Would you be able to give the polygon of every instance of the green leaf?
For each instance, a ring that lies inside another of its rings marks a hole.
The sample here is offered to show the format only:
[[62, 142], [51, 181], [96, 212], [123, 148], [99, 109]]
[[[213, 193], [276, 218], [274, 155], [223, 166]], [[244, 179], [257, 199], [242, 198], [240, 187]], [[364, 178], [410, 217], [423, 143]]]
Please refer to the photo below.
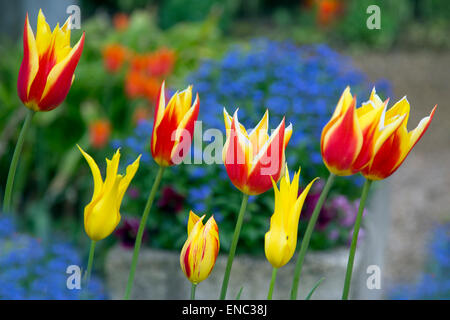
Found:
[[236, 300], [240, 300], [241, 295], [244, 287], [242, 285], [236, 297]]
[[325, 277], [322, 277], [322, 278], [318, 280], [309, 293], [305, 299], [306, 300], [310, 300], [311, 298], [311, 297], [317, 288], [325, 279]]

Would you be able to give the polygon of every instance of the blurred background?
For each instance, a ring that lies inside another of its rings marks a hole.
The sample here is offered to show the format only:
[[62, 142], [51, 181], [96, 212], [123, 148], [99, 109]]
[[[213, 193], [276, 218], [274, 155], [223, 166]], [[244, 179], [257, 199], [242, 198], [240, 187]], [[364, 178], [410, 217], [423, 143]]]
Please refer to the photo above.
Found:
[[[209, 128], [224, 130], [222, 108], [232, 112], [239, 106], [241, 122], [249, 128], [259, 121], [267, 107], [270, 111], [270, 127], [275, 128], [283, 116], [293, 124], [294, 132], [286, 154], [290, 170], [302, 166], [302, 186], [316, 176], [326, 178], [327, 171], [322, 162], [319, 147], [321, 130], [331, 115], [344, 88], [349, 84], [360, 103], [366, 100], [374, 85], [382, 99], [390, 97], [391, 105], [406, 94], [412, 107], [408, 130], [412, 129], [438, 104], [437, 113], [428, 131], [399, 170], [378, 187], [386, 189], [385, 212], [378, 226], [383, 234], [382, 299], [450, 299], [450, 169], [448, 165], [450, 133], [449, 89], [450, 45], [450, 2], [446, 0], [346, 0], [225, 0], [127, 0], [33, 1], [18, 0], [0, 2], [0, 194], [4, 192], [9, 165], [26, 111], [17, 95], [16, 84], [23, 51], [21, 40], [26, 12], [35, 31], [38, 9], [42, 9], [51, 28], [68, 18], [67, 6], [78, 5], [81, 13], [81, 30], [72, 30], [72, 45], [86, 32], [86, 42], [73, 85], [64, 103], [52, 112], [37, 114], [26, 139], [14, 186], [13, 201], [17, 219], [0, 215], [0, 298], [18, 299], [31, 298], [58, 299], [79, 298], [78, 293], [67, 290], [65, 269], [68, 264], [85, 265], [90, 241], [84, 232], [83, 211], [92, 194], [93, 185], [90, 170], [75, 147], [77, 143], [91, 154], [105, 173], [105, 157], [111, 157], [116, 148], [122, 147], [122, 169], [142, 153], [141, 166], [128, 191], [121, 208], [122, 220], [114, 234], [97, 244], [93, 298], [111, 298], [104, 270], [111, 248], [132, 250], [139, 220], [156, 172], [149, 148], [156, 94], [163, 79], [172, 93], [191, 84], [201, 98], [199, 120], [203, 121], [203, 131]], [[220, 229], [221, 253], [228, 253], [241, 196], [230, 182], [222, 165], [179, 165], [167, 171], [150, 216], [145, 239], [145, 247], [179, 252], [186, 238], [186, 227], [189, 210], [214, 214]], [[348, 246], [363, 179], [359, 176], [338, 180], [321, 214], [311, 242], [312, 251], [329, 251]], [[263, 243], [273, 209], [273, 195], [271, 191], [251, 199], [237, 252], [263, 258]], [[318, 182], [308, 197], [301, 216], [300, 231], [301, 236], [323, 186]], [[366, 23], [371, 14], [366, 11], [372, 3], [380, 7], [381, 29], [369, 29]]]

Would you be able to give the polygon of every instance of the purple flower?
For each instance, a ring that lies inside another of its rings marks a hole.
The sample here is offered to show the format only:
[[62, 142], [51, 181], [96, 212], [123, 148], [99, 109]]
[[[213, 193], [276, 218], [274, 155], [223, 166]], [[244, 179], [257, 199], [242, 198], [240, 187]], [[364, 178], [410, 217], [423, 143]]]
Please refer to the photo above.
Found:
[[[114, 233], [116, 237], [118, 237], [121, 245], [126, 248], [133, 248], [134, 246], [140, 223], [140, 220], [136, 218], [125, 218], [121, 227], [118, 228]], [[143, 240], [145, 242], [147, 238], [147, 233], [144, 229]]]
[[173, 188], [170, 186], [168, 186], [163, 188], [161, 196], [158, 202], [158, 207], [162, 210], [167, 212], [176, 213], [180, 212], [183, 208], [185, 197], [179, 193]]
[[128, 193], [131, 199], [135, 199], [139, 197], [140, 193], [139, 189], [134, 187], [130, 187], [128, 191]]
[[[310, 219], [319, 199], [322, 190], [317, 191], [318, 188], [314, 188], [316, 189], [308, 194], [306, 198], [301, 216], [302, 219]], [[316, 222], [315, 228], [320, 231], [324, 230], [335, 217], [337, 213], [333, 210], [330, 210], [327, 206], [323, 205], [317, 219], [317, 224]], [[303, 190], [301, 188], [299, 195]], [[322, 189], [322, 187], [319, 188]]]

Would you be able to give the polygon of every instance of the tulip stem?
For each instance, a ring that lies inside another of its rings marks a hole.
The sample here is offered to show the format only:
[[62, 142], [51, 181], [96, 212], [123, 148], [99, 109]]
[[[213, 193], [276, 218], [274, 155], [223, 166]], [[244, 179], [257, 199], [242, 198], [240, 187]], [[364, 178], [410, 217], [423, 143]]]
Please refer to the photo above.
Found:
[[352, 239], [348, 261], [345, 280], [343, 292], [342, 296], [342, 300], [348, 300], [354, 262], [355, 253], [358, 240], [358, 236], [363, 214], [365, 205], [369, 191], [371, 185], [373, 181], [366, 178], [363, 188], [358, 210], [357, 216], [355, 222]]
[[242, 225], [245, 211], [246, 209], [249, 197], [247, 194], [243, 194], [242, 202], [238, 216], [238, 219], [235, 228], [234, 234], [233, 236], [229, 254], [227, 263], [221, 289], [220, 300], [224, 300], [226, 296], [228, 285], [231, 269], [235, 253]]
[[86, 290], [88, 290], [91, 274], [93, 263], [96, 241], [92, 240], [91, 241], [89, 255], [87, 268], [85, 277], [85, 286]]
[[22, 149], [24, 141], [25, 136], [30, 126], [32, 118], [35, 112], [33, 110], [29, 109], [27, 114], [16, 144], [9, 170], [5, 190], [3, 205], [3, 213], [9, 213], [11, 208], [11, 202], [13, 185], [16, 171]]
[[195, 295], [197, 284], [192, 283], [191, 290], [191, 297], [190, 295], [191, 300], [195, 300]]
[[157, 191], [161, 181], [165, 167], [160, 166], [147, 201], [142, 218], [141, 220], [136, 238], [133, 255], [131, 266], [124, 299], [129, 300], [132, 288], [136, 269], [142, 239], [147, 222], [147, 219], [155, 197]]
[[274, 267], [272, 273], [272, 275], [269, 290], [267, 298], [267, 300], [272, 300], [272, 296], [275, 282], [278, 269]]
[[291, 292], [291, 300], [296, 300], [297, 298], [299, 282], [303, 264], [306, 253], [309, 246], [310, 239], [313, 231], [320, 212], [327, 196], [334, 182], [335, 176], [331, 171], [330, 174], [324, 187], [316, 205], [309, 221], [302, 241], [300, 250], [295, 268], [294, 277]]

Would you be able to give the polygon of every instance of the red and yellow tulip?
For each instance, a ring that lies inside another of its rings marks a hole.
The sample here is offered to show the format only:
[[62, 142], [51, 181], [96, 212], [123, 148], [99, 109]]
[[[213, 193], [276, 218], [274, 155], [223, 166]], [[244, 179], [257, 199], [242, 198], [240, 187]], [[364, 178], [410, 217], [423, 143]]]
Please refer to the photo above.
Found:
[[190, 211], [188, 225], [187, 229], [188, 233], [188, 237], [181, 251], [180, 260], [181, 269], [186, 276], [193, 284], [197, 284], [207, 278], [211, 272], [215, 264], [218, 254], [220, 246], [218, 230], [218, 227], [213, 217], [210, 217], [204, 226], [202, 222], [205, 216], [199, 218], [194, 212]]
[[224, 108], [224, 115], [227, 139], [223, 149], [223, 160], [228, 175], [233, 184], [246, 195], [257, 195], [269, 190], [272, 186], [271, 180], [278, 181], [284, 168], [285, 160], [285, 149], [289, 141], [292, 134], [292, 124], [285, 128], [285, 122], [284, 117], [279, 125], [269, 137], [268, 132], [268, 127], [269, 115], [267, 110], [257, 126], [248, 134], [243, 125], [239, 123], [236, 110], [232, 118]]
[[106, 159], [107, 165], [107, 171], [105, 181], [102, 180], [101, 174], [99, 169], [93, 158], [78, 146], [79, 149], [85, 158], [89, 165], [93, 176], [94, 184], [94, 190], [91, 202], [85, 207], [84, 214], [84, 222], [85, 230], [90, 239], [96, 241], [103, 239], [112, 233], [120, 221], [121, 217], [119, 210], [124, 195], [139, 166], [140, 156], [131, 164], [127, 167], [125, 175], [117, 174], [121, 152], [117, 150], [112, 159]]
[[414, 130], [408, 132], [407, 125], [410, 109], [410, 105], [405, 96], [384, 114], [384, 121], [380, 123], [380, 129], [376, 131], [374, 138], [374, 146], [371, 158], [368, 163], [361, 171], [364, 177], [371, 180], [379, 180], [387, 178], [397, 170], [406, 158], [409, 153], [427, 130], [433, 118], [437, 106], [434, 107], [429, 116], [422, 119]]
[[295, 174], [291, 183], [288, 169], [286, 168], [285, 174], [280, 181], [280, 188], [278, 189], [276, 183], [272, 180], [275, 196], [275, 209], [270, 221], [270, 229], [265, 236], [265, 253], [268, 260], [274, 268], [278, 268], [284, 266], [292, 257], [295, 251], [297, 242], [297, 233], [300, 214], [306, 197], [313, 183], [317, 178], [310, 182], [300, 195], [298, 194], [299, 184], [300, 169]]
[[18, 90], [18, 94], [23, 103], [29, 108], [35, 111], [48, 111], [52, 110], [62, 103], [68, 93], [74, 78], [74, 72], [80, 58], [83, 48], [85, 36], [84, 33], [76, 45], [72, 49], [70, 45], [70, 16], [61, 29], [58, 24], [52, 33], [41, 10], [38, 15], [36, 38], [34, 35], [29, 23], [27, 14], [24, 27], [23, 40], [24, 54], [19, 73], [17, 86]]
[[360, 108], [356, 109], [356, 97], [352, 97], [349, 86], [344, 91], [337, 105], [333, 115], [322, 131], [321, 142], [321, 151], [324, 162], [330, 172], [337, 175], [344, 176], [355, 174], [361, 170], [367, 163], [371, 157], [373, 150], [374, 136], [387, 101], [382, 102], [373, 88], [369, 101], [363, 103]]
[[161, 166], [170, 166], [177, 163], [173, 161], [175, 156], [181, 159], [187, 154], [183, 154], [184, 150], [191, 145], [194, 129], [194, 123], [197, 119], [199, 110], [199, 100], [198, 93], [192, 106], [191, 107], [192, 97], [192, 86], [190, 86], [182, 92], [176, 92], [172, 97], [166, 107], [165, 98], [165, 83], [163, 82], [160, 89], [159, 95], [159, 99], [155, 108], [153, 129], [151, 143], [151, 150], [154, 160]]

